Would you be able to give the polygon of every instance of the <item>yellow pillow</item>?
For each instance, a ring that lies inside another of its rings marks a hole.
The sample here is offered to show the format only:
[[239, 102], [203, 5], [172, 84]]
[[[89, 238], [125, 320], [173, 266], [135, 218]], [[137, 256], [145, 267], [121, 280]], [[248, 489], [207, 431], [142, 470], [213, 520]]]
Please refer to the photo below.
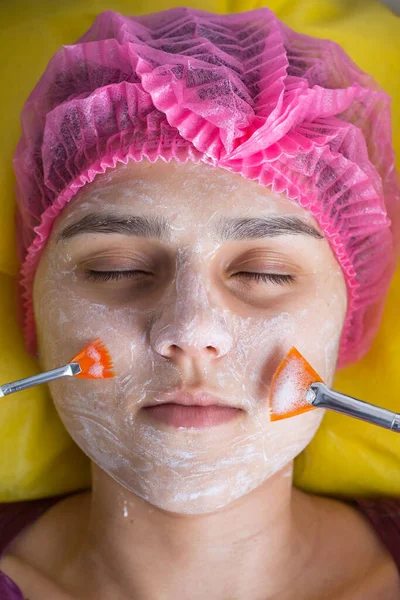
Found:
[[[13, 219], [15, 204], [13, 188], [12, 155], [19, 136], [19, 114], [25, 100], [54, 52], [63, 44], [73, 43], [90, 25], [99, 12], [110, 9], [129, 15], [148, 12], [149, 4], [143, 1], [72, 0], [56, 3], [51, 0], [23, 1], [3, 0], [0, 10], [1, 34], [0, 51], [3, 58], [0, 73], [1, 104], [0, 117], [0, 188], [2, 196], [0, 208], [0, 382], [11, 381], [37, 372], [38, 366], [24, 351], [22, 335], [16, 323], [14, 289], [17, 266]], [[41, 387], [0, 399], [0, 501], [37, 498], [86, 487], [90, 485], [88, 460], [73, 443], [58, 418], [46, 388]], [[307, 490], [335, 495], [400, 494], [400, 435], [331, 413], [327, 414], [315, 439], [296, 461], [295, 484]], [[301, 32], [338, 41], [361, 68], [371, 73], [393, 98], [393, 122], [395, 147], [400, 146], [400, 65], [399, 20], [385, 6], [366, 0], [270, 0], [267, 4], [288, 25]], [[381, 330], [370, 353], [361, 363], [340, 373], [337, 379], [337, 388], [365, 400], [399, 410], [400, 369], [396, 365], [400, 352], [400, 329], [396, 331], [397, 309], [400, 304], [400, 276], [393, 283]], [[254, 0], [206, 0], [196, 2], [192, 0], [186, 5], [214, 12], [236, 12], [250, 10], [260, 5]], [[150, 7], [154, 11], [182, 5], [181, 1], [157, 0]]]

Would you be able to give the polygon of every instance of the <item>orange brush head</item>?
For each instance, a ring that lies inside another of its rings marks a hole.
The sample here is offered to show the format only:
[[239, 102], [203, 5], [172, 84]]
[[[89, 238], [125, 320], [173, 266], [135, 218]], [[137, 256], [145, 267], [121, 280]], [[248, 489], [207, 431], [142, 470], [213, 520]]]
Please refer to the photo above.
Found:
[[113, 366], [111, 358], [109, 353], [101, 339], [96, 339], [73, 358], [70, 362], [78, 362], [82, 370], [79, 374], [74, 376], [80, 378], [99, 379], [114, 377]]
[[293, 347], [283, 360], [275, 373], [271, 384], [269, 400], [271, 421], [275, 421], [295, 416], [316, 408], [307, 401], [307, 393], [311, 384], [317, 382], [323, 382], [319, 376], [297, 349]]

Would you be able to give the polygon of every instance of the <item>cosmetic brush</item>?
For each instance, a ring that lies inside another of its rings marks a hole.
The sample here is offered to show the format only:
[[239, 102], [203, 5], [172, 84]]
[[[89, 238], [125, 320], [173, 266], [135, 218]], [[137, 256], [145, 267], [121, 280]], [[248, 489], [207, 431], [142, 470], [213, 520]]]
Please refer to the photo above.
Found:
[[63, 366], [29, 377], [9, 383], [4, 384], [0, 386], [0, 397], [24, 390], [31, 387], [45, 383], [67, 376], [71, 376], [79, 378], [98, 379], [103, 379], [115, 376], [111, 359], [108, 351], [101, 339], [96, 339], [75, 356], [70, 362]]
[[328, 387], [299, 351], [293, 347], [286, 356], [278, 368], [273, 378], [269, 394], [271, 422], [302, 414], [316, 408], [324, 408], [347, 415], [396, 432], [400, 432], [400, 414], [363, 401], [336, 391]]

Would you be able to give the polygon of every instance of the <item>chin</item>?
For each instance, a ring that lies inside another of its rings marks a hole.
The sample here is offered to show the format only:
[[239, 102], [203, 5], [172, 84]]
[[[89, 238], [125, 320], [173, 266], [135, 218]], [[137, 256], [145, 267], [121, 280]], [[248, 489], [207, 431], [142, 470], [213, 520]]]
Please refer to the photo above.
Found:
[[209, 487], [188, 489], [188, 485], [182, 485], [180, 490], [176, 489], [174, 494], [170, 495], [164, 491], [154, 495], [143, 495], [136, 492], [133, 488], [131, 491], [153, 506], [165, 511], [178, 514], [194, 515], [207, 514], [215, 512], [229, 505], [252, 491], [262, 484], [263, 480], [250, 480], [239, 476], [235, 482], [217, 482]]

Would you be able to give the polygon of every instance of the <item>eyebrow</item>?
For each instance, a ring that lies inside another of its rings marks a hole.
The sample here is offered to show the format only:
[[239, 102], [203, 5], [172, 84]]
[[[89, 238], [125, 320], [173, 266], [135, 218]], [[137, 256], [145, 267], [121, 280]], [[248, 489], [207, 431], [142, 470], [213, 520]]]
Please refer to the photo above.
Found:
[[[138, 237], [153, 238], [167, 242], [171, 240], [171, 229], [167, 220], [162, 217], [130, 216], [118, 216], [110, 214], [101, 215], [97, 214], [89, 214], [64, 228], [58, 236], [57, 241], [69, 239], [79, 234], [88, 233], [119, 234]], [[319, 240], [324, 237], [316, 228], [296, 216], [268, 216], [266, 217], [242, 218], [222, 218], [215, 225], [214, 230], [215, 238], [219, 241], [237, 240], [236, 241], [276, 237], [284, 235], [307, 235]]]

